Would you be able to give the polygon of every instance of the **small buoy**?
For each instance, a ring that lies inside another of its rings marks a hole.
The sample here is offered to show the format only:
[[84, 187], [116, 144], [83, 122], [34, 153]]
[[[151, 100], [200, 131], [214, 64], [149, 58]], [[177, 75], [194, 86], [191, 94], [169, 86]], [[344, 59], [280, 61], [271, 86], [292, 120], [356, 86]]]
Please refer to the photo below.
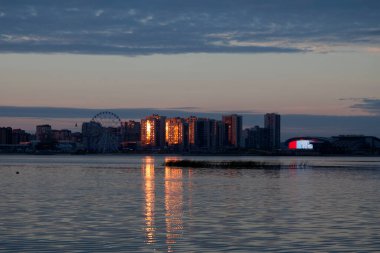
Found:
[[16, 174], [19, 174], [19, 171], [17, 171]]

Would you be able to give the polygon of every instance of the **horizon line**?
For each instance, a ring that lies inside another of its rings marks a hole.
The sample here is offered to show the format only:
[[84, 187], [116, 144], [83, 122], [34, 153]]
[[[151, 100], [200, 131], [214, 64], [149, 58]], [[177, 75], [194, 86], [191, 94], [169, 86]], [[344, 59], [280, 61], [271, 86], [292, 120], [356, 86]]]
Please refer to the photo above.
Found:
[[[263, 115], [267, 113], [274, 113], [282, 115], [303, 116], [313, 116], [336, 117], [379, 117], [380, 115], [376, 114], [353, 114], [349, 115], [333, 114], [326, 114], [304, 113], [282, 113], [278, 111], [267, 111], [267, 112], [251, 110], [209, 110], [199, 107], [192, 106], [176, 107], [82, 107], [48, 106], [41, 105], [35, 106], [24, 106], [4, 105], [0, 105], [0, 109], [36, 109], [59, 110], [77, 110], [100, 111], [110, 111], [114, 110], [118, 111], [123, 110], [149, 110], [154, 111], [154, 110], [174, 112], [176, 111], [184, 113], [217, 114], [232, 113], [236, 114], [249, 115]], [[16, 115], [12, 116], [7, 112], [5, 116], [0, 110], [0, 117], [36, 117], [38, 116], [20, 116]], [[35, 112], [37, 115], [43, 112]]]

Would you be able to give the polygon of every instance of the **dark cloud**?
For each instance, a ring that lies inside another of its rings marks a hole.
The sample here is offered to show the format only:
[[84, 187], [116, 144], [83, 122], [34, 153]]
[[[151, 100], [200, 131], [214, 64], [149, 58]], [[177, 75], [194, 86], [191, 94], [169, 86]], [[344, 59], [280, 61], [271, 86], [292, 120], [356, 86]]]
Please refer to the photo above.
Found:
[[96, 113], [103, 111], [111, 111], [123, 119], [140, 119], [146, 116], [154, 113], [170, 117], [174, 117], [178, 116], [187, 117], [195, 114], [200, 117], [205, 117], [216, 118], [221, 117], [222, 113], [208, 112], [197, 112], [195, 107], [187, 107], [190, 109], [186, 109], [186, 107], [178, 108], [117, 108], [107, 109], [71, 108], [49, 107], [28, 107], [6, 106], [0, 106], [0, 117], [29, 117], [40, 118], [38, 117], [47, 118], [87, 118], [90, 120]]
[[358, 103], [353, 104], [351, 107], [351, 108], [358, 109], [371, 113], [376, 115], [380, 115], [380, 99], [374, 98], [361, 98]]
[[[380, 116], [336, 116], [314, 115], [300, 115], [288, 114], [282, 116], [282, 136], [283, 140], [296, 136], [316, 136], [327, 137], [342, 134], [362, 134], [367, 135], [380, 136]], [[0, 126], [12, 126], [12, 119], [19, 118], [28, 118], [26, 121], [32, 118], [38, 118], [40, 123], [55, 122], [55, 127], [59, 128], [62, 123], [62, 127], [67, 127], [67, 122], [72, 122], [72, 127], [77, 122], [82, 120], [89, 121], [96, 114], [105, 109], [69, 108], [31, 107], [20, 107], [0, 106]], [[106, 109], [117, 114], [122, 120], [133, 119], [137, 120], [153, 113], [155, 113], [169, 117], [187, 117], [193, 115], [217, 119], [221, 119], [222, 115], [232, 112], [204, 112], [188, 111], [184, 109], [135, 108], [129, 109], [120, 109]], [[243, 113], [243, 125], [246, 127], [251, 127], [255, 125], [263, 126], [263, 114], [255, 113]], [[29, 126], [29, 129], [34, 129], [35, 126]], [[79, 129], [72, 129], [77, 131]]]
[[87, 0], [47, 0], [33, 1], [21, 0], [17, 1], [5, 0], [0, 3], [0, 52], [76, 53], [93, 54], [111, 54], [134, 55], [189, 53], [249, 53], [272, 52], [302, 52], [324, 50], [326, 46], [343, 45], [356, 45], [377, 46], [380, 41], [380, 2], [376, 0], [294, 0], [290, 1], [276, 0], [261, 1], [257, 0], [194, 0], [190, 1], [164, 0], [133, 0], [127, 1], [117, 0], [113, 1]]

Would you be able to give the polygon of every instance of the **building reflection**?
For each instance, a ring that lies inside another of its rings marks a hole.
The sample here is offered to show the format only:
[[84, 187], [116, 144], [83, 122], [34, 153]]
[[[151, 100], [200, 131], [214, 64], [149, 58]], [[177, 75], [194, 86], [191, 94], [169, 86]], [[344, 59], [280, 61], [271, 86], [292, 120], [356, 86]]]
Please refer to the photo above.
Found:
[[142, 173], [144, 181], [144, 186], [145, 204], [144, 208], [145, 222], [145, 227], [146, 241], [148, 244], [152, 244], [156, 242], [156, 237], [155, 214], [155, 177], [154, 162], [154, 158], [150, 157], [145, 157], [142, 164]]
[[192, 210], [193, 210], [192, 206], [193, 202], [192, 195], [193, 197], [193, 179], [192, 181], [193, 173], [193, 169], [189, 168], [188, 171], [188, 180], [187, 184], [188, 190], [188, 208], [189, 216], [192, 217], [193, 215]]
[[[154, 157], [144, 157], [142, 163], [143, 189], [145, 204], [144, 202], [145, 232], [146, 243], [159, 248], [164, 245], [168, 252], [174, 252], [174, 246], [182, 236], [183, 232], [184, 193], [183, 186], [184, 188], [184, 177], [182, 168], [165, 167], [163, 172], [161, 169], [155, 169], [154, 162]], [[162, 184], [156, 183], [161, 181], [163, 175], [164, 183], [163, 188], [164, 199], [163, 199], [155, 195], [162, 193], [161, 188]], [[161, 217], [164, 215], [163, 220]]]
[[183, 195], [183, 172], [181, 168], [177, 168], [165, 167], [165, 205], [166, 237], [166, 243], [168, 248], [168, 252], [173, 252], [173, 246], [182, 235], [183, 231]]

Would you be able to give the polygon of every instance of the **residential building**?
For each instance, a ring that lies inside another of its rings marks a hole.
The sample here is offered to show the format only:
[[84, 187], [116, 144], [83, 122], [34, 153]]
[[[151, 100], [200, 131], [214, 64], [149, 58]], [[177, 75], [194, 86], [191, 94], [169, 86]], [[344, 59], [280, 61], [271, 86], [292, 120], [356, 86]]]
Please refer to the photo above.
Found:
[[36, 128], [36, 139], [41, 142], [51, 142], [52, 140], [52, 129], [50, 125], [46, 124], [44, 125], [37, 125]]
[[188, 146], [190, 150], [193, 149], [195, 149], [197, 145], [197, 141], [196, 137], [197, 133], [197, 117], [193, 116], [190, 116], [190, 117], [186, 119], [186, 121], [188, 125]]
[[273, 113], [269, 113], [265, 114], [264, 119], [265, 128], [269, 129], [269, 149], [274, 150], [280, 149], [281, 139], [281, 117], [279, 114]]
[[165, 144], [165, 122], [166, 118], [167, 117], [154, 114], [150, 116], [148, 116], [144, 119], [141, 120], [141, 145], [145, 148], [152, 148], [159, 149], [164, 148]]
[[72, 135], [71, 131], [66, 129], [61, 129], [63, 130], [51, 130], [52, 139], [57, 142], [64, 141], [66, 141], [67, 142], [72, 140]]
[[225, 129], [225, 125], [222, 121], [216, 120], [210, 120], [210, 134], [211, 142], [210, 140], [211, 151], [219, 151], [223, 150], [224, 146]]
[[196, 148], [202, 151], [209, 151], [211, 147], [211, 130], [210, 119], [206, 118], [198, 118], [196, 122], [196, 131], [197, 129], [195, 136], [196, 144]]
[[12, 132], [12, 144], [18, 144], [23, 143], [31, 141], [30, 140], [31, 135], [24, 130], [20, 129], [13, 129]]
[[258, 126], [254, 126], [256, 127], [245, 129], [245, 136], [246, 134], [245, 143], [245, 148], [251, 149], [262, 150], [268, 150], [269, 148], [269, 129], [267, 128], [263, 128]]
[[12, 128], [10, 127], [1, 127], [0, 130], [0, 144], [8, 144], [6, 145], [12, 144]]
[[136, 143], [140, 141], [141, 137], [141, 123], [133, 120], [129, 120], [122, 123], [122, 129], [123, 141], [126, 142], [132, 142]]
[[93, 152], [97, 151], [98, 147], [98, 143], [100, 134], [101, 134], [102, 128], [101, 124], [93, 121], [89, 121], [91, 122], [84, 122], [82, 125], [82, 142], [85, 149], [89, 151]]
[[233, 115], [226, 115], [222, 116], [222, 121], [224, 122], [225, 126], [225, 145], [229, 147], [238, 148], [242, 147], [241, 143], [242, 135], [242, 116], [235, 114], [231, 114]]
[[180, 149], [178, 150], [183, 150], [187, 143], [187, 137], [188, 131], [187, 124], [184, 119], [177, 117], [175, 118], [170, 118], [166, 119], [166, 143], [169, 148]]

